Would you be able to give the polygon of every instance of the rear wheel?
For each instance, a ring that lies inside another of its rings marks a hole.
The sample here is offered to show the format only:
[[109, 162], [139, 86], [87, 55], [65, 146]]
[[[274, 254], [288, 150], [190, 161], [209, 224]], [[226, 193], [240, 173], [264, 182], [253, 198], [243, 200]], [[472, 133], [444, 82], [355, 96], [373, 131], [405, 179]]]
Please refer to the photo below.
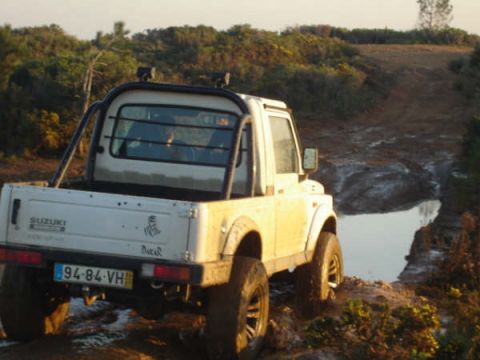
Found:
[[9, 338], [22, 341], [27, 341], [47, 335], [58, 333], [64, 321], [69, 309], [69, 299], [67, 291], [61, 285], [50, 282], [43, 283], [39, 281], [38, 273], [37, 269], [6, 265], [4, 271], [0, 288], [0, 317], [4, 330]]
[[311, 262], [300, 267], [296, 271], [295, 287], [296, 295], [295, 299], [297, 310], [304, 316], [308, 316], [317, 315], [320, 311], [323, 304], [326, 300], [334, 299], [337, 288], [343, 281], [343, 259], [340, 244], [335, 234], [322, 232], [318, 238], [314, 255]]
[[265, 336], [268, 324], [269, 298], [268, 278], [264, 266], [259, 260], [246, 257], [236, 257], [232, 269], [232, 273], [228, 284], [211, 288], [209, 295], [209, 303], [207, 317], [207, 348], [210, 359], [254, 359], [260, 350]]

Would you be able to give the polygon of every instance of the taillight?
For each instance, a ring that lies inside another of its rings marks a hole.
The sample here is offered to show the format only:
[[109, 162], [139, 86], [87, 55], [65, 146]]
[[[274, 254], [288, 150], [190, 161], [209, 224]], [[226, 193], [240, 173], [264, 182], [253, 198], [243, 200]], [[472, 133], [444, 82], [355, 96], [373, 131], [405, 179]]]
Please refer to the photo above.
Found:
[[41, 265], [42, 259], [41, 253], [29, 251], [14, 250], [6, 249], [0, 249], [0, 262], [5, 262], [21, 264], [28, 265]]
[[157, 264], [143, 264], [142, 269], [142, 275], [146, 277], [152, 277], [157, 279], [166, 281], [170, 280], [177, 281], [186, 281], [190, 280], [191, 272], [189, 267], [167, 265]]

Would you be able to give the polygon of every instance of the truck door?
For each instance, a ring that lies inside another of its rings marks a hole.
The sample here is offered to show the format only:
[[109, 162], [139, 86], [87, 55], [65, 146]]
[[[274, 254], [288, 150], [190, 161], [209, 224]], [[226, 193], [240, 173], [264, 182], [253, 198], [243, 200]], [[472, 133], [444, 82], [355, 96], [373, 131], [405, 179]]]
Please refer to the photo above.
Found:
[[276, 256], [285, 256], [299, 252], [304, 249], [306, 229], [307, 225], [306, 202], [306, 196], [301, 190], [299, 182], [300, 164], [300, 157], [299, 146], [294, 135], [294, 131], [292, 121], [288, 115], [269, 115], [269, 121], [273, 146], [275, 169], [274, 186], [275, 207], [276, 241], [275, 250]]

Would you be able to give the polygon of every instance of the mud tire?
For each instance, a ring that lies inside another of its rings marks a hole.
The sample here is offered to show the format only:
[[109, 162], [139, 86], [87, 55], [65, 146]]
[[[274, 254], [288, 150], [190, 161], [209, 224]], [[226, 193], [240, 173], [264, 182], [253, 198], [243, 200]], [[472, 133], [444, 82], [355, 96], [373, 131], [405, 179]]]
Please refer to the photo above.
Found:
[[336, 289], [343, 281], [343, 260], [341, 248], [338, 240], [335, 234], [326, 232], [322, 232], [319, 236], [312, 261], [298, 268], [295, 273], [295, 303], [297, 311], [301, 316], [308, 317], [314, 316], [319, 314], [326, 301], [334, 299]]
[[221, 286], [212, 287], [209, 291], [209, 302], [207, 312], [206, 332], [207, 336], [207, 350], [210, 359], [255, 359], [261, 349], [268, 325], [269, 301], [269, 293], [268, 278], [263, 264], [257, 259], [246, 257], [235, 257], [229, 283]]
[[57, 334], [60, 330], [68, 312], [69, 306], [69, 299], [64, 288], [60, 285], [53, 284], [45, 285], [39, 283], [37, 273], [39, 270], [32, 268], [18, 267], [10, 265], [6, 265], [4, 270], [0, 288], [0, 318], [5, 332], [10, 339], [22, 341], [29, 341], [47, 335]]

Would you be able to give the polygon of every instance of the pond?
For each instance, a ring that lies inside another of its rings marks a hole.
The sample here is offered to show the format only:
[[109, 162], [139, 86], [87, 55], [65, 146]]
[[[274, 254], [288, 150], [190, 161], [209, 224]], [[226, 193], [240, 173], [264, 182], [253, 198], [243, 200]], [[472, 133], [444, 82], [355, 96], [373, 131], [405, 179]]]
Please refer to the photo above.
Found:
[[342, 246], [344, 262], [344, 271], [346, 276], [356, 276], [366, 280], [376, 280], [395, 281], [406, 264], [405, 256], [408, 255], [415, 232], [421, 227], [427, 225], [434, 220], [438, 213], [441, 203], [437, 200], [427, 200], [408, 210], [376, 214], [346, 215], [339, 215], [338, 222], [338, 235]]

